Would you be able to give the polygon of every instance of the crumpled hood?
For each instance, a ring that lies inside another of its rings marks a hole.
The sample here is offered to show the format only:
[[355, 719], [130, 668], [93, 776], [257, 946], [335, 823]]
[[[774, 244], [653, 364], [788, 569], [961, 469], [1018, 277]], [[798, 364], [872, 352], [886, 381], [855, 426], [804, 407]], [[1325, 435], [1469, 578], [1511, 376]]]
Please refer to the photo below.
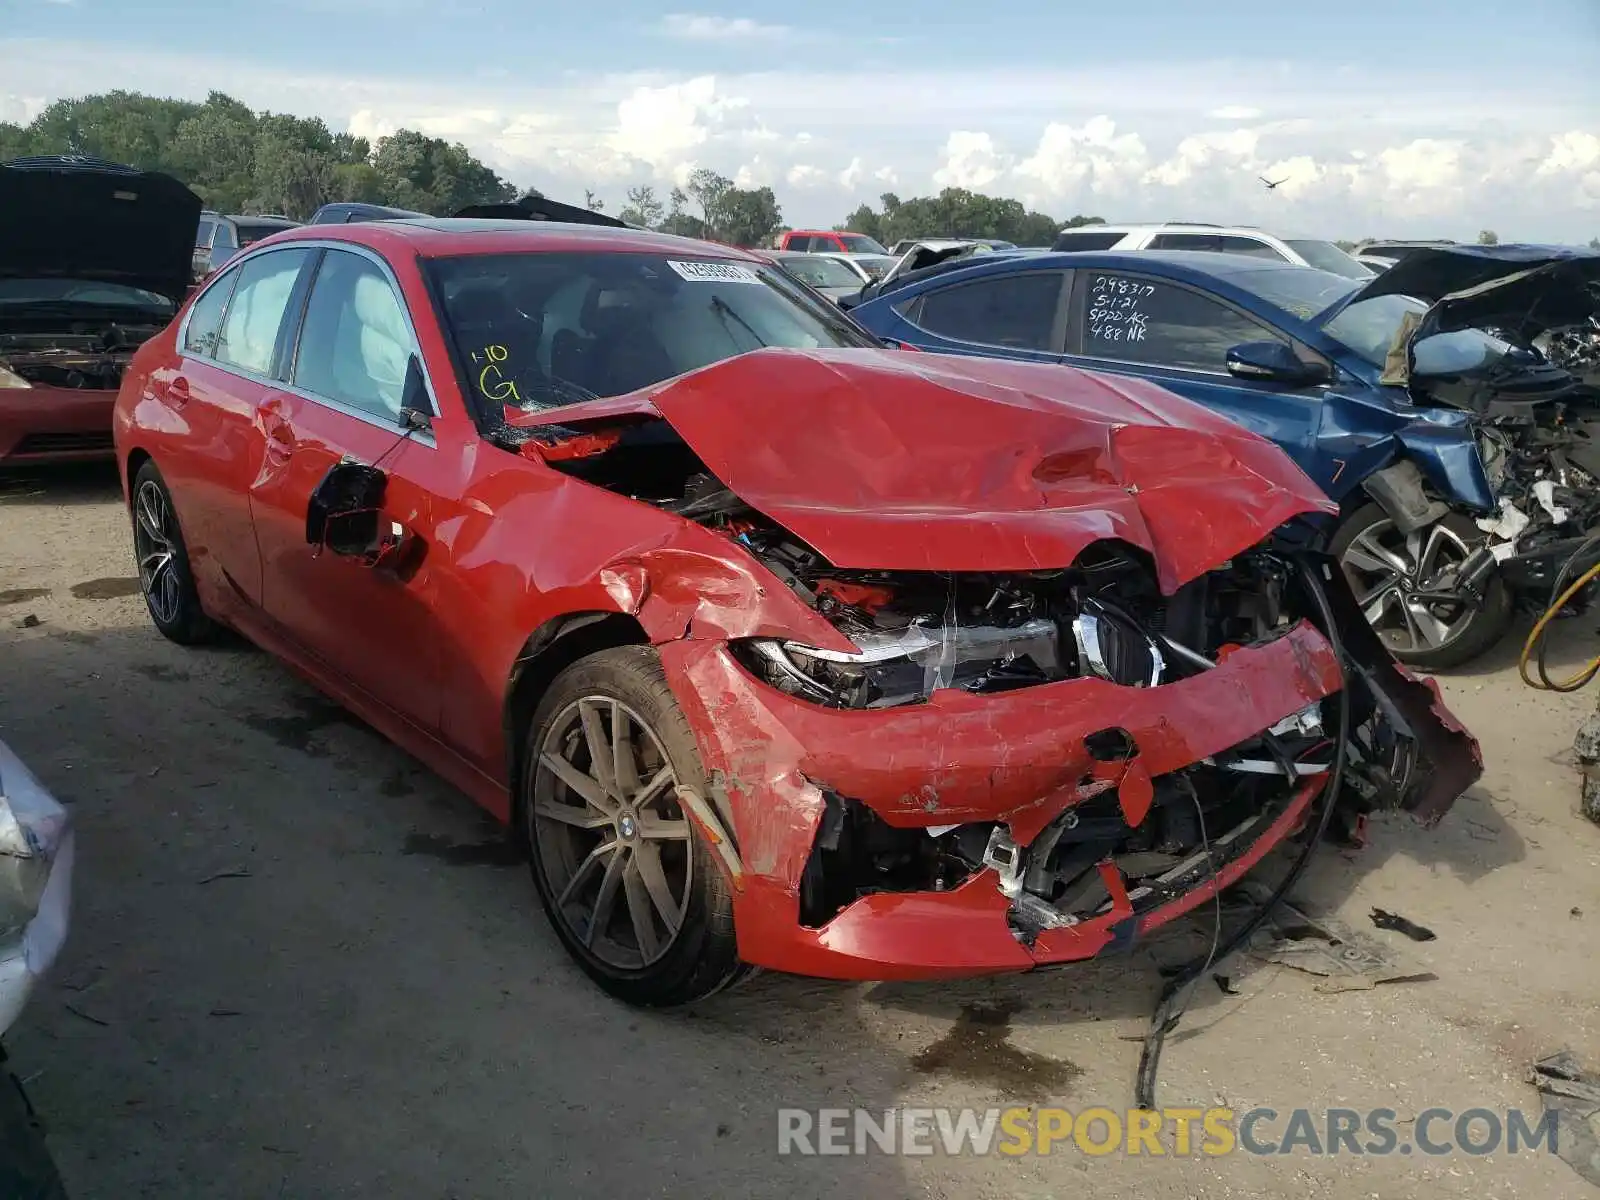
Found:
[[1544, 331], [1579, 324], [1600, 309], [1600, 252], [1580, 248], [1521, 244], [1489, 246], [1452, 246], [1416, 250], [1348, 296], [1339, 309], [1376, 296], [1398, 294], [1413, 296], [1433, 306], [1417, 328], [1413, 341], [1436, 333], [1487, 325], [1507, 328], [1530, 340]]
[[196, 194], [172, 176], [76, 156], [50, 156], [11, 160], [0, 167], [0, 277], [62, 278], [117, 283], [156, 292], [181, 304], [192, 280], [192, 259], [202, 202]]
[[766, 349], [721, 362], [625, 398], [543, 414], [565, 426], [654, 408], [718, 478], [748, 504], [798, 535], [838, 567], [857, 569], [1007, 572], [1067, 567], [1095, 539], [1118, 538], [1151, 552], [1168, 593], [1257, 542], [1293, 516], [1337, 510], [1278, 446], [1150, 382], [1097, 375], [1068, 367], [893, 351]]

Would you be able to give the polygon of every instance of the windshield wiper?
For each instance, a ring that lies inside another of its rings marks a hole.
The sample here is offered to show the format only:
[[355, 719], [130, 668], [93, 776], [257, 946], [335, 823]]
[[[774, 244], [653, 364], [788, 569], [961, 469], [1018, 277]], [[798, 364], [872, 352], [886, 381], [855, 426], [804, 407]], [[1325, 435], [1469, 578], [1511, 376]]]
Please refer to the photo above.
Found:
[[718, 295], [712, 295], [710, 302], [713, 311], [717, 313], [725, 327], [732, 334], [732, 328], [729, 321], [735, 322], [744, 329], [755, 343], [757, 348], [764, 348], [766, 344], [752, 326]]

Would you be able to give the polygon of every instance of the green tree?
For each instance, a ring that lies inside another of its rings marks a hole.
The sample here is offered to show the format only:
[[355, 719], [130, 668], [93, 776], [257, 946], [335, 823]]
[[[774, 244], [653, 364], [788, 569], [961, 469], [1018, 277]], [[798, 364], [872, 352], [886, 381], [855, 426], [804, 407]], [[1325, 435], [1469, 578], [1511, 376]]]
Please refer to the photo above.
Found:
[[328, 200], [359, 200], [447, 214], [469, 203], [512, 200], [516, 190], [461, 146], [403, 129], [374, 148], [365, 139], [331, 131], [322, 119], [255, 111], [224, 93], [212, 92], [203, 103], [152, 97], [124, 91], [57, 101], [26, 126], [0, 123], [0, 160], [22, 155], [82, 153], [174, 175], [189, 185], [211, 208], [230, 212], [275, 211], [302, 219]]
[[1499, 242], [1498, 234], [1492, 230], [1487, 229], [1480, 231], [1477, 240], [1478, 244], [1488, 246], [1497, 245]]
[[905, 238], [954, 237], [982, 237], [1013, 241], [1021, 245], [1048, 245], [1061, 227], [1103, 223], [1102, 218], [1079, 215], [1065, 221], [1028, 209], [1015, 199], [993, 197], [959, 188], [945, 188], [938, 195], [902, 200], [892, 192], [880, 196], [881, 213], [864, 204], [848, 216], [845, 227], [874, 237], [888, 245]]
[[722, 196], [719, 205], [719, 229], [726, 240], [743, 247], [754, 247], [766, 244], [782, 223], [782, 215], [773, 190], [768, 186], [755, 189], [728, 188]]
[[517, 189], [471, 155], [461, 143], [452, 144], [411, 130], [401, 130], [378, 141], [372, 162], [390, 204], [444, 216], [470, 204], [512, 202]]
[[659, 226], [660, 231], [674, 235], [699, 238], [706, 235], [706, 227], [704, 221], [691, 215], [685, 211], [689, 198], [683, 189], [675, 186], [669, 194], [669, 209]]
[[715, 236], [721, 224], [723, 202], [733, 187], [733, 181], [709, 168], [699, 168], [691, 173], [686, 184], [687, 195], [697, 202], [701, 209], [701, 220], [703, 228], [709, 236]]
[[660, 225], [665, 215], [665, 205], [656, 197], [654, 189], [651, 185], [641, 185], [627, 190], [627, 203], [619, 214], [619, 218], [630, 224], [653, 229]]

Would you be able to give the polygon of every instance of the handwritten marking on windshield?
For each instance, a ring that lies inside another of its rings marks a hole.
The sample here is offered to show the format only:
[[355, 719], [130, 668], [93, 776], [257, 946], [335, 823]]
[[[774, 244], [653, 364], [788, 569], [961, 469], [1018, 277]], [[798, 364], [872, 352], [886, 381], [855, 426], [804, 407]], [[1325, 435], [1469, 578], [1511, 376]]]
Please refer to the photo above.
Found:
[[484, 362], [478, 376], [478, 385], [481, 395], [494, 402], [503, 403], [510, 401], [520, 404], [522, 400], [514, 380], [504, 378], [500, 365], [508, 361], [509, 353], [505, 346], [498, 344], [489, 344], [484, 347], [481, 353], [475, 351], [471, 356], [475, 363]]

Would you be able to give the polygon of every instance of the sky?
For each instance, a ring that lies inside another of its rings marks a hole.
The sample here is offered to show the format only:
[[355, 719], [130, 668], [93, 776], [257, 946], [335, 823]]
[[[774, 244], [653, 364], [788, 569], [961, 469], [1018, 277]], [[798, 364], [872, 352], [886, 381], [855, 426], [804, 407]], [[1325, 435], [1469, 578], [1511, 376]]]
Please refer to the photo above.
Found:
[[462, 143], [514, 183], [578, 202], [592, 189], [616, 212], [630, 186], [653, 183], [660, 195], [698, 166], [709, 166], [745, 186], [772, 185], [788, 224], [830, 226], [887, 190], [905, 198], [953, 185], [1016, 198], [1051, 215], [1254, 224], [1299, 237], [1472, 237], [1489, 228], [1505, 240], [1588, 242], [1600, 222], [1600, 0], [1351, 0], [1301, 6], [1278, 0], [1016, 0], [987, 6], [946, 0], [878, 0], [874, 3], [685, 0], [652, 8], [632, 0], [585, 4], [498, 0], [65, 0], [0, 0], [0, 120], [26, 120], [56, 99], [118, 88], [197, 99], [220, 89], [254, 107], [323, 117], [332, 128], [376, 138], [403, 126]]

